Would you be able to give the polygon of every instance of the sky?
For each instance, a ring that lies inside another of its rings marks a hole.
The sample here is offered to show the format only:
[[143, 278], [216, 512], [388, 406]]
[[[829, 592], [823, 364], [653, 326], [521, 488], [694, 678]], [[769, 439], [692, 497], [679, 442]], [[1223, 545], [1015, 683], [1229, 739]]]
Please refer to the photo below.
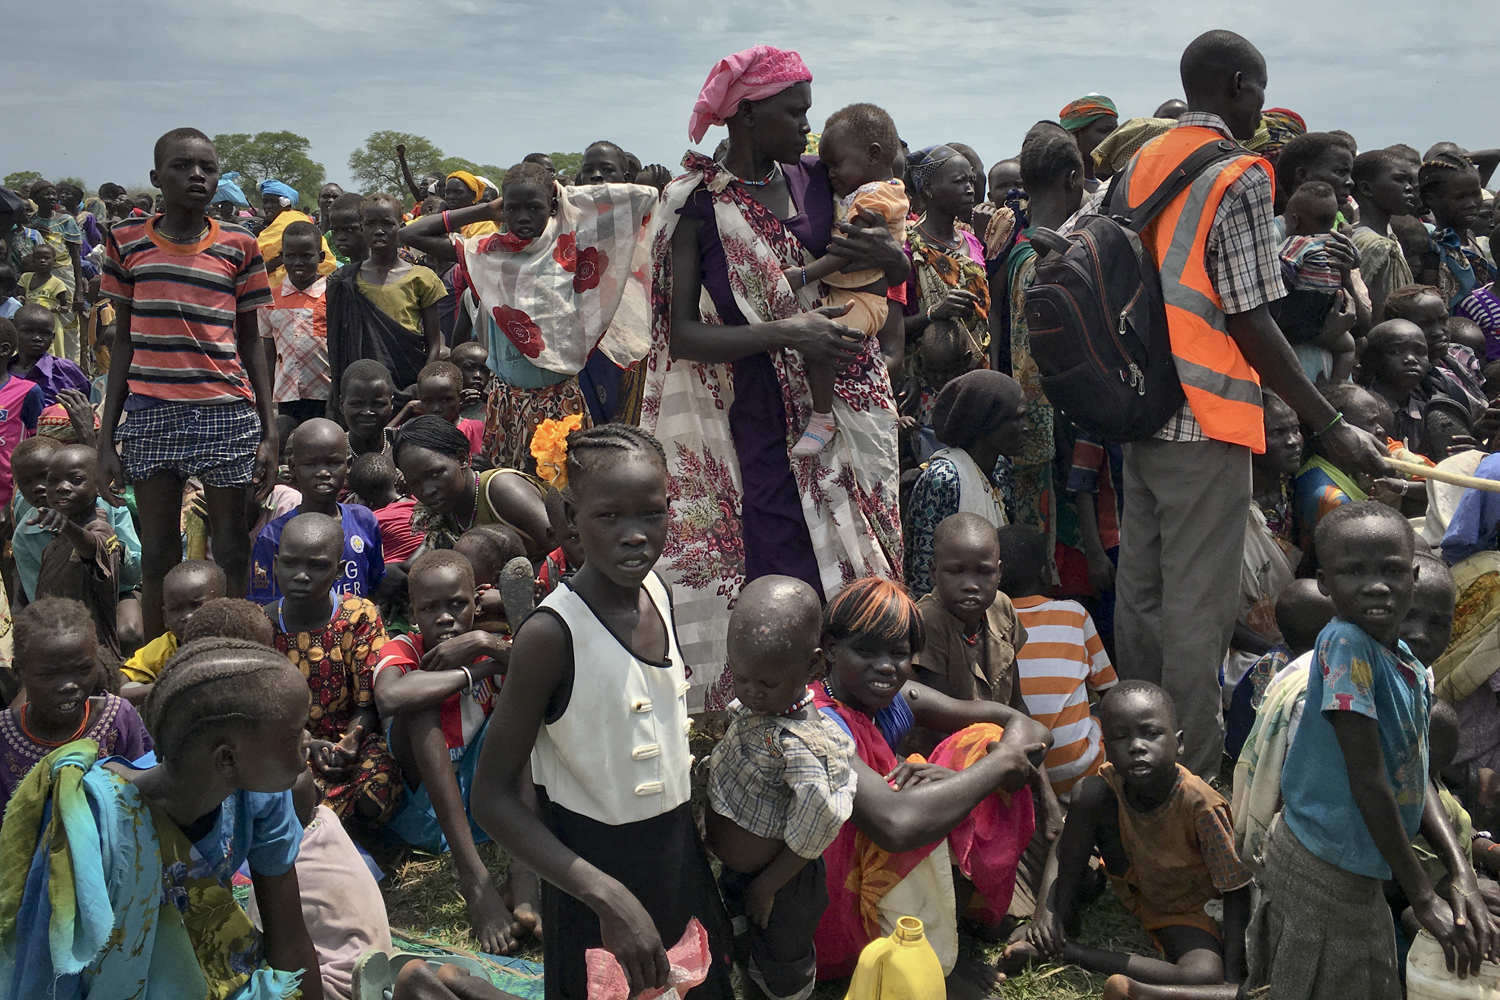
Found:
[[[1500, 18], [1486, 3], [1298, 0], [1010, 0], [653, 0], [649, 2], [486, 0], [61, 0], [13, 6], [3, 17], [0, 85], [9, 113], [0, 129], [0, 176], [18, 169], [132, 186], [146, 183], [154, 140], [171, 127], [194, 126], [209, 134], [288, 130], [307, 136], [331, 180], [348, 182], [348, 156], [373, 130], [390, 129], [425, 135], [449, 155], [506, 166], [532, 151], [578, 151], [597, 138], [615, 141], [643, 159], [676, 168], [688, 147], [687, 119], [707, 71], [720, 57], [760, 42], [798, 50], [814, 73], [812, 125], [848, 103], [867, 100], [887, 108], [911, 147], [956, 140], [972, 144], [986, 164], [1015, 154], [1029, 125], [1091, 91], [1111, 96], [1123, 117], [1149, 115], [1162, 100], [1181, 95], [1176, 63], [1186, 42], [1209, 28], [1235, 29], [1258, 45], [1268, 61], [1267, 104], [1299, 111], [1313, 130], [1348, 129], [1365, 149], [1404, 141], [1421, 149], [1445, 139], [1473, 149], [1500, 145], [1500, 116], [1493, 112]], [[703, 144], [709, 152], [725, 132], [712, 128]]]

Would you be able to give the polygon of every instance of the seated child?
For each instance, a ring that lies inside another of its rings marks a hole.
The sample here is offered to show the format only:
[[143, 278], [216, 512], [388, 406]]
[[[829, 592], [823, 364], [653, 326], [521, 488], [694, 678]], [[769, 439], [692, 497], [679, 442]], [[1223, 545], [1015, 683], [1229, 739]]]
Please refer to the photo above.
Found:
[[[1242, 978], [1251, 873], [1236, 854], [1228, 805], [1208, 784], [1176, 762], [1183, 743], [1170, 697], [1153, 683], [1130, 679], [1110, 690], [1100, 706], [1106, 764], [1076, 787], [1050, 872], [1026, 940], [1008, 947], [1005, 961], [1014, 968], [1040, 955], [1111, 975], [1112, 997], [1156, 995], [1116, 976], [1141, 983], [1184, 986], [1235, 982]], [[1098, 849], [1117, 896], [1165, 953], [1165, 960], [1092, 948], [1077, 943], [1080, 892], [1093, 851]], [[1224, 899], [1224, 931], [1203, 908], [1209, 901]]]
[[381, 718], [386, 720], [388, 744], [406, 780], [405, 802], [386, 827], [407, 842], [433, 852], [451, 849], [474, 934], [483, 951], [498, 955], [514, 951], [524, 934], [539, 927], [539, 905], [535, 900], [513, 898], [510, 907], [496, 889], [474, 843], [485, 834], [471, 823], [469, 801], [473, 778], [501, 677], [509, 664], [509, 639], [473, 628], [475, 583], [469, 561], [449, 549], [424, 552], [413, 562], [408, 579], [411, 611], [418, 630], [388, 640], [374, 669], [374, 694]]
[[275, 626], [275, 645], [303, 673], [314, 696], [307, 727], [312, 736], [310, 767], [327, 806], [343, 819], [352, 815], [367, 823], [380, 823], [390, 818], [401, 795], [400, 777], [379, 725], [373, 690], [373, 669], [387, 638], [379, 612], [368, 599], [336, 594], [333, 588], [340, 575], [343, 532], [336, 520], [323, 514], [307, 513], [295, 516], [285, 524], [273, 565], [281, 598], [266, 606], [266, 613]]
[[363, 506], [338, 503], [337, 499], [344, 488], [349, 462], [348, 438], [338, 425], [324, 418], [314, 418], [299, 426], [291, 435], [292, 473], [303, 499], [298, 507], [271, 520], [256, 537], [252, 551], [251, 576], [247, 598], [266, 605], [281, 595], [273, 575], [273, 564], [282, 533], [289, 520], [303, 513], [319, 513], [340, 519], [345, 539], [336, 584], [337, 591], [359, 597], [374, 597], [383, 580], [385, 569], [380, 529], [372, 513]]
[[1091, 712], [1089, 695], [1101, 696], [1119, 681], [1087, 610], [1075, 600], [1046, 598], [1049, 589], [1042, 579], [1047, 564], [1044, 535], [1028, 526], [1011, 525], [998, 530], [1001, 570], [1000, 586], [1010, 598], [1026, 641], [1017, 649], [1015, 665], [1020, 695], [1028, 715], [1051, 730], [1053, 741], [1044, 765], [1055, 794], [1066, 795], [1082, 778], [1097, 773], [1105, 758], [1099, 719]]
[[0, 816], [27, 772], [59, 746], [79, 738], [96, 741], [102, 755], [118, 755], [132, 761], [153, 748], [153, 743], [134, 707], [115, 694], [97, 694], [100, 678], [95, 631], [87, 608], [75, 600], [54, 597], [41, 599], [18, 610], [14, 616], [15, 637], [12, 667], [25, 692], [24, 704], [0, 712]]
[[[1325, 245], [1335, 225], [1338, 207], [1333, 187], [1325, 181], [1308, 181], [1299, 186], [1287, 202], [1284, 215], [1287, 237], [1279, 251], [1283, 274], [1289, 289], [1320, 294], [1328, 298], [1326, 313], [1338, 307], [1338, 293], [1350, 284], [1350, 269], [1342, 268], [1328, 255]], [[1325, 330], [1309, 342], [1332, 355], [1331, 369], [1318, 375], [1334, 383], [1346, 381], [1353, 370], [1355, 361], [1355, 343], [1350, 331], [1330, 332]], [[1348, 294], [1354, 294], [1351, 285]]]
[[14, 491], [12, 456], [18, 443], [35, 432], [40, 415], [45, 406], [42, 391], [35, 383], [11, 373], [9, 367], [10, 359], [16, 355], [18, 348], [18, 332], [9, 319], [0, 318], [0, 508], [8, 508]]
[[296, 221], [283, 230], [281, 258], [285, 276], [281, 283], [271, 286], [272, 304], [258, 311], [260, 337], [266, 342], [267, 364], [274, 373], [273, 397], [281, 414], [291, 416], [296, 424], [325, 415], [331, 384], [327, 347], [326, 278], [318, 272], [324, 256], [321, 233], [312, 222]]
[[411, 517], [417, 502], [415, 498], [402, 496], [398, 488], [399, 473], [389, 455], [379, 452], [369, 452], [352, 460], [347, 479], [351, 503], [362, 504], [370, 509], [380, 530], [382, 549], [388, 572], [392, 564], [405, 562], [421, 545], [423, 536], [410, 528]]
[[[318, 958], [304, 923], [293, 866], [301, 836], [289, 790], [306, 770], [303, 747], [309, 698], [306, 684], [281, 654], [268, 647], [230, 639], [187, 642], [163, 671], [144, 714], [159, 764], [143, 769], [117, 757], [105, 761], [92, 744], [80, 741], [55, 750], [27, 775], [12, 796], [5, 825], [7, 863], [39, 857], [70, 877], [30, 880], [23, 891], [9, 896], [14, 936], [0, 955], [0, 978], [18, 998], [80, 994], [80, 983], [93, 983], [92, 996], [115, 993], [107, 984], [125, 982], [128, 994], [145, 997], [294, 996], [305, 970], [316, 969]], [[231, 895], [230, 878], [247, 861], [261, 907], [265, 933], [259, 935]], [[48, 948], [48, 903], [59, 913], [79, 914], [60, 953]], [[322, 992], [315, 973], [300, 988], [309, 1000]]]
[[[887, 112], [870, 104], [853, 104], [833, 114], [824, 125], [819, 151], [838, 199], [836, 219], [863, 226], [862, 210], [878, 214], [898, 242], [904, 240], [909, 203], [902, 180], [893, 176], [893, 163], [901, 148], [894, 124]], [[784, 274], [794, 291], [820, 280], [832, 287], [827, 303], [834, 308], [828, 313], [867, 337], [876, 337], [889, 316], [885, 273], [872, 270], [841, 273], [849, 261], [831, 253], [804, 267], [788, 268]], [[804, 358], [813, 411], [806, 429], [791, 450], [792, 457], [814, 456], [831, 442], [836, 428], [833, 412], [836, 370]]]
[[[352, 974], [360, 958], [369, 950], [393, 951], [385, 902], [377, 882], [334, 811], [322, 801], [312, 780], [299, 779], [292, 791], [293, 803], [302, 831], [295, 866], [304, 921], [317, 951], [318, 967], [325, 997], [344, 998], [352, 996]], [[246, 911], [258, 931], [263, 926], [253, 886]]]
[[806, 582], [783, 576], [764, 576], [742, 589], [728, 627], [728, 657], [736, 694], [726, 735], [713, 751], [705, 818], [708, 846], [724, 865], [718, 883], [737, 933], [737, 954], [744, 956], [747, 974], [770, 997], [796, 997], [811, 989], [817, 976], [813, 937], [828, 902], [823, 854], [852, 813], [855, 787], [852, 740], [828, 717], [813, 707], [809, 684], [822, 669], [822, 652], [818, 647], [821, 612], [817, 595]]
[[275, 648], [275, 631], [273, 623], [268, 619], [262, 606], [241, 598], [216, 598], [205, 603], [182, 628], [180, 639], [182, 645], [204, 638], [224, 638], [241, 640]]
[[417, 382], [417, 397], [408, 403], [388, 426], [394, 430], [411, 417], [422, 414], [435, 414], [452, 422], [469, 439], [471, 455], [481, 455], [483, 446], [484, 424], [482, 420], [461, 417], [464, 374], [456, 365], [447, 361], [438, 361], [425, 366], [420, 372]]
[[477, 526], [464, 533], [454, 544], [453, 549], [468, 560], [473, 570], [476, 583], [474, 628], [509, 635], [508, 615], [501, 589], [502, 573], [512, 559], [525, 557], [525, 547], [518, 534], [506, 525], [492, 524]]
[[488, 366], [488, 352], [484, 345], [475, 340], [454, 346], [448, 359], [459, 368], [463, 375], [463, 387], [461, 395], [461, 417], [478, 420], [482, 424], [485, 418], [485, 411], [493, 375]]
[[395, 388], [389, 371], [379, 362], [371, 360], [358, 360], [347, 366], [340, 384], [339, 413], [347, 430], [350, 459], [373, 452], [390, 455], [390, 437], [385, 431], [392, 417]]
[[[1319, 522], [1316, 533], [1320, 587], [1331, 596], [1338, 615], [1319, 636], [1305, 698], [1317, 711], [1305, 712], [1288, 751], [1280, 785], [1285, 806], [1265, 839], [1263, 894], [1256, 911], [1247, 985], [1280, 996], [1400, 998], [1401, 994], [1394, 927], [1381, 883], [1393, 876], [1412, 904], [1418, 920], [1458, 962], [1460, 973], [1476, 971], [1483, 951], [1439, 896], [1418, 863], [1410, 843], [1420, 828], [1453, 832], [1428, 792], [1427, 731], [1432, 694], [1429, 672], [1399, 637], [1415, 588], [1414, 537], [1409, 521], [1382, 503], [1363, 502], [1341, 506]], [[1482, 942], [1492, 933], [1468, 865], [1453, 865], [1453, 879], [1472, 898], [1464, 915]]]
[[[1313, 552], [1313, 531], [1318, 522], [1332, 510], [1342, 505], [1368, 499], [1377, 482], [1365, 473], [1346, 473], [1323, 455], [1319, 439], [1314, 435], [1310, 440], [1311, 454], [1295, 478], [1293, 485], [1293, 503], [1299, 531], [1298, 546], [1305, 554]], [[1343, 415], [1345, 421], [1372, 434], [1381, 441], [1390, 440], [1394, 419], [1391, 407], [1377, 393], [1350, 383], [1324, 385], [1320, 391]]]
[[44, 407], [56, 403], [59, 392], [64, 389], [77, 389], [87, 396], [92, 389], [88, 377], [77, 364], [53, 353], [53, 315], [40, 305], [29, 303], [18, 309], [13, 319], [17, 332], [17, 350], [9, 362], [9, 371], [41, 387]]
[[167, 631], [132, 654], [121, 666], [123, 696], [134, 704], [143, 704], [165, 664], [180, 646], [182, 630], [206, 602], [226, 597], [227, 583], [223, 569], [210, 560], [193, 559], [181, 562], [168, 571], [163, 582], [163, 612]]
[[537, 600], [541, 600], [555, 589], [559, 583], [570, 577], [582, 564], [583, 554], [576, 527], [568, 522], [566, 515], [566, 504], [571, 501], [571, 489], [565, 485], [561, 490], [549, 485], [544, 499], [550, 527], [556, 546], [545, 558], [537, 577]]
[[[1009, 597], [999, 590], [1002, 560], [994, 526], [977, 514], [961, 513], [946, 517], [935, 530], [931, 577], [934, 590], [916, 603], [926, 634], [926, 645], [912, 656], [917, 680], [955, 699], [995, 701], [1025, 711], [1016, 679], [1016, 655], [1027, 640], [1027, 633], [1018, 621]], [[926, 756], [947, 734], [917, 729], [908, 747]]]
[[36, 587], [37, 597], [68, 597], [82, 602], [94, 619], [100, 654], [117, 668], [121, 655], [116, 615], [119, 597], [118, 578], [121, 545], [106, 516], [98, 508], [97, 451], [81, 445], [64, 445], [53, 452], [49, 461], [46, 488], [47, 507], [36, 511], [28, 520], [55, 535], [41, 556]]
[[20, 289], [25, 293], [25, 302], [45, 308], [49, 312], [54, 338], [49, 348], [59, 357], [65, 356], [63, 328], [65, 315], [71, 306], [71, 295], [67, 286], [61, 278], [53, 273], [57, 258], [55, 248], [42, 243], [33, 250], [30, 260], [31, 271], [22, 274], [19, 280]]
[[1428, 285], [1410, 284], [1394, 290], [1387, 299], [1383, 319], [1405, 319], [1422, 329], [1428, 348], [1428, 359], [1432, 367], [1425, 390], [1444, 394], [1473, 407], [1482, 408], [1487, 400], [1482, 388], [1482, 359], [1485, 355], [1451, 339], [1448, 330], [1452, 317], [1438, 290]]

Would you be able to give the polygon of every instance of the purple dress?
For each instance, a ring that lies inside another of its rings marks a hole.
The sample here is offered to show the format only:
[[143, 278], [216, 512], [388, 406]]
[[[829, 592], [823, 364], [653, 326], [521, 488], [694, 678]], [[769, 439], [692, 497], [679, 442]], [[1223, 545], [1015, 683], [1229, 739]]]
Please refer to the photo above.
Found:
[[[135, 709], [125, 700], [113, 694], [105, 694], [102, 708], [91, 709], [90, 726], [80, 738], [94, 740], [99, 746], [100, 759], [110, 756], [119, 756], [134, 761], [154, 748], [152, 739]], [[31, 740], [22, 729], [18, 709], [0, 710], [0, 814], [27, 773], [55, 748], [40, 745]]]
[[[764, 575], [781, 574], [807, 581], [822, 596], [821, 579], [798, 489], [789, 461], [787, 416], [780, 384], [770, 354], [763, 352], [733, 362], [735, 400], [727, 414], [741, 474], [746, 583]], [[816, 156], [803, 156], [798, 164], [783, 165], [796, 214], [781, 222], [802, 245], [818, 257], [826, 253], [831, 235], [835, 207], [826, 169]], [[702, 283], [725, 325], [748, 325], [733, 299], [723, 246], [714, 219], [713, 200], [706, 188], [698, 188], [679, 213], [700, 222], [698, 234]]]

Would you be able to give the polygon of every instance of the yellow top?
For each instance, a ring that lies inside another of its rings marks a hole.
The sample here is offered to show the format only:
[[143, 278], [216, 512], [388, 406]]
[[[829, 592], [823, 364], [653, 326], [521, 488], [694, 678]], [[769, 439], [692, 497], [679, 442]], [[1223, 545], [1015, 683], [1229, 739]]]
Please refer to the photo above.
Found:
[[154, 683], [165, 664], [176, 653], [178, 646], [178, 639], [173, 632], [168, 631], [142, 647], [122, 664], [121, 673], [124, 681], [145, 684]]

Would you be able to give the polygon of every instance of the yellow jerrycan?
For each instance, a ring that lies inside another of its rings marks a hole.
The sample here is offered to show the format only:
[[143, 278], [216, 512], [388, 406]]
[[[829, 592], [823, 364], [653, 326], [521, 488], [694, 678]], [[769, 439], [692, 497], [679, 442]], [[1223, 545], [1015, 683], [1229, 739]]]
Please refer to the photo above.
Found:
[[925, 936], [922, 922], [914, 917], [906, 916], [898, 919], [895, 931], [888, 937], [878, 938], [864, 948], [850, 983], [846, 1000], [946, 1000], [945, 981], [938, 958]]

